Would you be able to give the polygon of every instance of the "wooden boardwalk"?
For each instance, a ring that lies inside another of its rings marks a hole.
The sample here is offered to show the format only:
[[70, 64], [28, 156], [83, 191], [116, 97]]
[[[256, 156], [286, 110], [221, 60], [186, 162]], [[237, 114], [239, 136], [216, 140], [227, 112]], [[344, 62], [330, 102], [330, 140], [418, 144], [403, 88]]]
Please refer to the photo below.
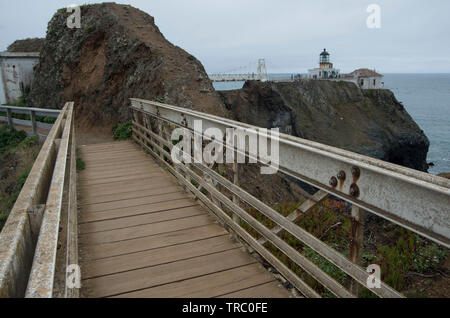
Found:
[[79, 199], [80, 203], [79, 230], [80, 261], [82, 270], [82, 297], [113, 297], [166, 298], [189, 297], [198, 298], [219, 297], [242, 298], [278, 298], [290, 297], [290, 293], [285, 289], [253, 258], [244, 251], [242, 246], [232, 241], [228, 233], [218, 224], [212, 216], [183, 190], [170, 175], [131, 142], [117, 142], [80, 147], [80, 154], [87, 168], [79, 174]]

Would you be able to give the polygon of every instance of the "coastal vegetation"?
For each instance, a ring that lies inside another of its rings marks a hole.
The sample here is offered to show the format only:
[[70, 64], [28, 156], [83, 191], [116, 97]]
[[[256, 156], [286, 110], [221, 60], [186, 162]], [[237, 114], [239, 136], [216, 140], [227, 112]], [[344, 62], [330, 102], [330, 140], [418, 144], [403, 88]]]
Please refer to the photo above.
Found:
[[[411, 278], [436, 279], [447, 274], [439, 269], [448, 258], [448, 250], [392, 223], [384, 220], [371, 218], [365, 225], [366, 231], [361, 265], [365, 268], [372, 264], [377, 264], [381, 267], [382, 281], [409, 297], [428, 297], [427, 293], [422, 291], [417, 280]], [[308, 213], [301, 215], [296, 224], [344, 255], [348, 257], [352, 223], [349, 206], [344, 202], [328, 199]], [[282, 231], [279, 235], [283, 240], [341, 284], [345, 286], [350, 284], [351, 278], [345, 273], [286, 231]], [[266, 243], [266, 247], [286, 265], [320, 294], [324, 297], [335, 297], [331, 293], [291, 260], [282, 252], [270, 243]], [[277, 224], [259, 212], [250, 208], [247, 212], [271, 230]], [[274, 205], [274, 209], [284, 216], [288, 215], [297, 210], [301, 203]], [[253, 236], [258, 239], [262, 238], [252, 227], [242, 220], [241, 225]], [[359, 297], [367, 298], [377, 297], [367, 289], [361, 288]]]
[[113, 135], [115, 140], [127, 140], [131, 138], [132, 134], [132, 123], [133, 122], [129, 121], [124, 123], [119, 123], [114, 126], [112, 130], [113, 131]]
[[10, 212], [16, 201], [27, 179], [41, 146], [39, 140], [36, 136], [27, 137], [26, 132], [12, 129], [4, 125], [0, 125], [0, 232], [3, 227], [8, 217]]

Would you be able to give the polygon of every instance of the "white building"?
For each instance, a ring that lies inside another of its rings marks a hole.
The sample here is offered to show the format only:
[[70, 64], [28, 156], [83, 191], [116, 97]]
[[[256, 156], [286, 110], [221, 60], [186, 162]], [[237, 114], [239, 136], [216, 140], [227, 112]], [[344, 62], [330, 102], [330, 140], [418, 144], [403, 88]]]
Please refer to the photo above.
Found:
[[324, 48], [324, 50], [320, 55], [319, 68], [316, 68], [309, 70], [308, 74], [308, 78], [311, 79], [338, 79], [340, 76], [340, 70], [334, 68], [332, 63], [330, 61], [330, 54]]
[[362, 68], [354, 71], [354, 72], [347, 74], [343, 74], [341, 77], [342, 80], [354, 82], [356, 85], [362, 89], [380, 89], [384, 87], [383, 78], [384, 76], [380, 74], [373, 70], [370, 70], [366, 68]]
[[26, 89], [30, 87], [32, 79], [34, 66], [39, 62], [39, 53], [4, 52], [0, 52], [0, 104], [8, 104], [15, 103], [20, 97], [24, 95]]

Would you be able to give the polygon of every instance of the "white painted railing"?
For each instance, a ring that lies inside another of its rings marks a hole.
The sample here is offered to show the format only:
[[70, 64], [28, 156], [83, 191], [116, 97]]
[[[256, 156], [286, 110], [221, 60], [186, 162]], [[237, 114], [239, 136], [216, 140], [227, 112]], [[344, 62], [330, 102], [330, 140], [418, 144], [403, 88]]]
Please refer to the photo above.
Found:
[[[244, 130], [248, 135], [260, 137], [259, 128], [227, 119], [174, 106], [138, 99], [132, 99], [133, 127], [133, 139], [156, 158], [193, 194], [244, 241], [274, 267], [304, 295], [310, 297], [320, 296], [268, 251], [264, 244], [270, 242], [337, 297], [354, 297], [355, 290], [349, 291], [299, 253], [277, 235], [285, 230], [365, 287], [370, 275], [358, 263], [358, 256], [361, 252], [363, 236], [361, 219], [366, 211], [409, 229], [446, 247], [450, 247], [450, 181], [445, 179], [332, 147], [287, 135], [281, 134], [278, 141], [280, 149], [279, 172], [315, 187], [319, 190], [297, 210], [287, 217], [283, 216], [240, 187], [237, 163], [233, 164], [234, 180], [229, 180], [204, 163], [174, 164], [171, 154], [174, 145], [170, 139], [173, 128], [182, 128], [194, 134], [194, 121], [201, 121], [204, 129], [217, 128], [223, 132], [230, 128]], [[329, 195], [333, 195], [352, 204], [353, 223], [350, 254], [348, 259], [294, 223], [300, 215], [309, 211]], [[269, 229], [244, 210], [238, 202], [244, 202], [276, 223], [275, 229]], [[381, 288], [370, 290], [379, 297], [402, 297], [402, 295], [382, 282]], [[239, 220], [243, 220], [261, 235], [261, 239], [257, 240], [241, 227]], [[226, 148], [251, 158], [248, 148], [244, 152], [224, 140], [219, 142]], [[217, 185], [232, 193], [232, 198], [218, 190]], [[191, 158], [195, 156], [192, 152], [186, 154]], [[192, 184], [192, 180], [199, 184], [200, 188]], [[271, 144], [275, 137], [269, 136]], [[230, 212], [235, 216], [231, 217], [226, 211]]]

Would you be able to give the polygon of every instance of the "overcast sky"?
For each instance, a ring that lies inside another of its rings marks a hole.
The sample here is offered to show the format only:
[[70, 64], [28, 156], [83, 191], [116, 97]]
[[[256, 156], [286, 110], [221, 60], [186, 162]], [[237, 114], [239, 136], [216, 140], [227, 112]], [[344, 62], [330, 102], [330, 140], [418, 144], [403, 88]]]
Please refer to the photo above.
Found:
[[[194, 55], [203, 63], [208, 72], [224, 72], [234, 70], [256, 68], [257, 58], [265, 58], [269, 72], [294, 72], [303, 73], [317, 65], [319, 53], [326, 47], [331, 54], [332, 63], [343, 72], [349, 72], [361, 67], [367, 67], [385, 73], [450, 72], [450, 0], [308, 0], [136, 0], [132, 1], [119, 1], [138, 8], [155, 17], [156, 23], [167, 39]], [[97, 3], [89, 0], [0, 0], [0, 50], [5, 50], [7, 46], [15, 40], [30, 37], [44, 37], [48, 22], [56, 10], [72, 4]], [[381, 8], [381, 29], [369, 29], [366, 22], [369, 15], [366, 8], [371, 4], [378, 4]]]

